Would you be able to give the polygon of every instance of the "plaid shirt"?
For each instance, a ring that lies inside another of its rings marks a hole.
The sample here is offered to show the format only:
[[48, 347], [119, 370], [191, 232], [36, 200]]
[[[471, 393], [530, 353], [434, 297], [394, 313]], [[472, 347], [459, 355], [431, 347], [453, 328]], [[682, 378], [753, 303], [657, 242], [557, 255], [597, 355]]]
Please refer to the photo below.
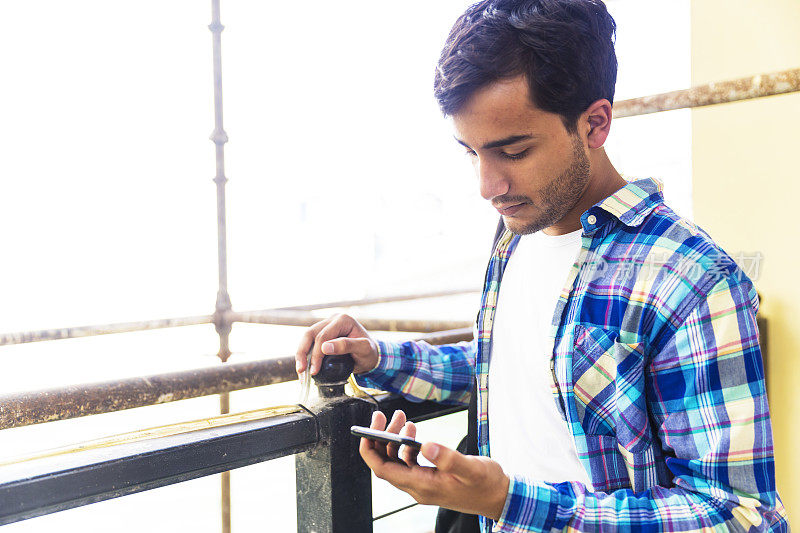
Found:
[[[661, 183], [650, 178], [632, 182], [581, 214], [582, 246], [556, 304], [551, 330], [554, 399], [574, 439], [578, 455], [591, 480], [592, 487], [576, 482], [549, 483], [512, 475], [502, 516], [496, 524], [482, 518], [483, 530], [514, 531], [789, 531], [785, 511], [776, 492], [772, 435], [756, 319], [758, 298], [752, 283], [731, 258], [699, 227], [680, 217], [664, 204]], [[488, 266], [474, 341], [436, 347], [423, 342], [379, 343], [379, 366], [358, 378], [364, 384], [402, 394], [415, 401], [467, 402], [475, 371], [478, 385], [478, 442], [481, 455], [490, 456], [488, 413], [491, 332], [503, 271], [520, 237], [506, 231], [497, 242]]]

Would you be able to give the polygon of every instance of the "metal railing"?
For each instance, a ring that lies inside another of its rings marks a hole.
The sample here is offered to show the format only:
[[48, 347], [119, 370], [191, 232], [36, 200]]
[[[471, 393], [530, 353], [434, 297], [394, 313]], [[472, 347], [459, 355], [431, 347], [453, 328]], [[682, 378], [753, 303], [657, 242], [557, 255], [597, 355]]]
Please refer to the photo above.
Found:
[[711, 83], [686, 89], [626, 100], [619, 102], [613, 106], [614, 118], [621, 118], [681, 109], [702, 107], [784, 94], [800, 91], [800, 68], [771, 73], [761, 74], [733, 80]]
[[[294, 356], [239, 363], [232, 363], [211, 367], [110, 381], [72, 385], [49, 389], [0, 395], [0, 430], [41, 423], [112, 412], [210, 395], [226, 393], [257, 387], [297, 380]], [[472, 339], [472, 328], [466, 327], [415, 337], [431, 344], [453, 343]]]
[[[47, 451], [0, 465], [0, 525], [6, 524], [230, 470], [255, 463], [296, 454], [297, 531], [370, 531], [373, 523], [370, 473], [357, 452], [357, 440], [348, 434], [350, 425], [368, 425], [372, 412], [379, 409], [389, 416], [398, 408], [416, 422], [464, 410], [466, 406], [448, 406], [431, 402], [413, 403], [388, 393], [360, 398], [345, 396], [343, 386], [334, 394], [326, 393], [315, 406], [298, 406], [290, 413], [255, 418], [240, 422], [214, 424], [215, 418], [181, 424], [154, 431], [142, 431], [145, 438], [105, 438], [105, 444], [83, 443], [64, 450]], [[293, 356], [252, 362], [228, 363], [214, 367], [0, 396], [0, 429], [109, 412], [297, 380]], [[415, 337], [435, 345], [470, 340], [473, 334], [471, 326]], [[230, 509], [223, 483], [223, 520], [230, 519]]]
[[357, 440], [348, 433], [350, 425], [368, 425], [372, 411], [381, 410], [390, 417], [395, 409], [404, 409], [411, 420], [419, 421], [463, 410], [464, 406], [447, 406], [430, 402], [412, 403], [390, 394], [383, 394], [365, 399], [336, 395], [310, 408], [299, 408], [298, 412], [183, 433], [14, 463], [0, 468], [0, 524], [6, 524], [229, 470], [263, 461], [296, 454], [297, 521], [299, 531], [370, 531], [372, 522], [370, 472], [357, 453]]

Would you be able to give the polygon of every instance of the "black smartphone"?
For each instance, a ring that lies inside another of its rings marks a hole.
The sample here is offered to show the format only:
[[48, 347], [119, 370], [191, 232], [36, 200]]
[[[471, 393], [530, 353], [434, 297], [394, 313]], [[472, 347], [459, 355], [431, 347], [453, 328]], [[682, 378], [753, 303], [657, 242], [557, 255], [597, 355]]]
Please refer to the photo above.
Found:
[[405, 445], [417, 449], [421, 449], [421, 444], [414, 439], [389, 432], [372, 429], [367, 427], [357, 426], [351, 426], [351, 433], [356, 436], [365, 438], [376, 441], [401, 445]]

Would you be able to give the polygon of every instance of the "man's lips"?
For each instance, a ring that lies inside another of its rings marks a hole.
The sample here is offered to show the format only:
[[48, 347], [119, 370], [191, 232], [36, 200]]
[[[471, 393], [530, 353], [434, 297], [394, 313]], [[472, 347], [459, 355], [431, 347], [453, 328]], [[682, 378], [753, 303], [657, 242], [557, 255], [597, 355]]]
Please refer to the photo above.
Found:
[[504, 206], [497, 206], [496, 208], [498, 212], [502, 215], [507, 216], [511, 216], [513, 215], [524, 206], [528, 204], [524, 203], [511, 204]]

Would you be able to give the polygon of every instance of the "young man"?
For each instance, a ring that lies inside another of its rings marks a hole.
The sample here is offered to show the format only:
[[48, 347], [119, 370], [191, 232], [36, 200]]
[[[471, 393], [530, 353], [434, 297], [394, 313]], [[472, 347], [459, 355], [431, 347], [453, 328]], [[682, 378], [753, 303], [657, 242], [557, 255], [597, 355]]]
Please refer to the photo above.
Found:
[[[515, 531], [613, 531], [788, 530], [784, 510], [776, 491], [771, 430], [756, 321], [758, 299], [752, 283], [702, 229], [675, 214], [663, 201], [660, 183], [650, 178], [627, 183], [614, 168], [602, 148], [610, 129], [616, 70], [613, 21], [600, 0], [485, 0], [470, 7], [452, 28], [436, 71], [435, 94], [444, 113], [452, 118], [457, 140], [473, 160], [482, 196], [500, 212], [505, 226], [489, 261], [474, 342], [434, 347], [422, 342], [376, 342], [354, 319], [341, 314], [309, 328], [297, 352], [298, 371], [317, 371], [323, 354], [352, 353], [359, 382], [413, 398], [463, 403], [471, 393], [477, 393], [479, 457], [467, 456], [434, 443], [424, 443], [421, 453], [437, 468], [420, 467], [412, 451], [398, 449], [361, 440], [361, 455], [375, 473], [425, 503], [481, 515], [484, 530]], [[398, 411], [389, 423], [377, 412], [371, 427], [414, 436], [416, 428]]]

